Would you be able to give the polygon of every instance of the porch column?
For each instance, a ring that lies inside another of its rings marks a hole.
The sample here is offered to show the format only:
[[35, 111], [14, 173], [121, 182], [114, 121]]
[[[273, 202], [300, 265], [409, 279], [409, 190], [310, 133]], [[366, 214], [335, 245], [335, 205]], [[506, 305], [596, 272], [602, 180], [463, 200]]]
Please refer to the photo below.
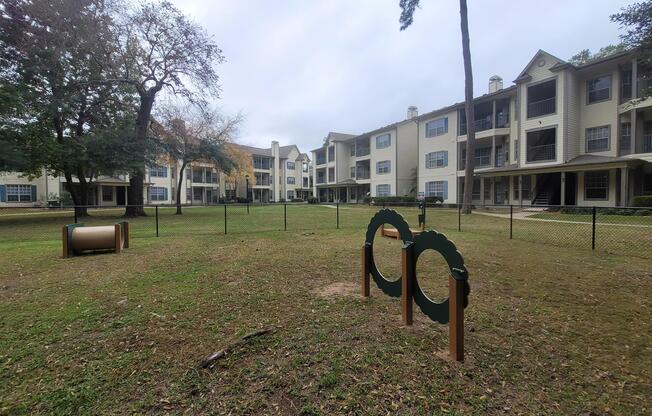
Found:
[[128, 186], [123, 187], [125, 188], [125, 205], [129, 205], [128, 196]]
[[[103, 197], [102, 198], [101, 196], [103, 196], [103, 186], [102, 185], [99, 185], [97, 186], [98, 192], [99, 197], [97, 203], [98, 206], [103, 206]], [[46, 185], [47, 183], [47, 177], [46, 179]], [[47, 196], [47, 193], [46, 194]]]
[[485, 196], [484, 189], [485, 178], [480, 177], [480, 197], [481, 205], [484, 205], [485, 199], [484, 194]]
[[522, 175], [518, 175], [517, 181], [518, 187], [518, 196], [519, 204], [522, 208], [523, 203], [522, 194]]
[[496, 167], [496, 158], [495, 160], [496, 152], [496, 137], [494, 136], [492, 136], [491, 158], [491, 167]]
[[620, 198], [619, 205], [623, 207], [627, 207], [629, 202], [628, 199], [629, 194], [628, 183], [628, 167], [622, 167], [620, 173], [621, 171], [620, 184]]
[[560, 193], [561, 191], [560, 200], [560, 205], [565, 206], [565, 188], [566, 176], [566, 172], [561, 172], [561, 188]]

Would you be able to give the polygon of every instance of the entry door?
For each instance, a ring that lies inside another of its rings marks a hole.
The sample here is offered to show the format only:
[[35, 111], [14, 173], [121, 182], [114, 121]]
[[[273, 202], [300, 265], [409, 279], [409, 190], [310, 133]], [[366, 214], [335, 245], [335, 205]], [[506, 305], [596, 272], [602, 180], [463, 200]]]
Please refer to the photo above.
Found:
[[116, 204], [119, 206], [124, 206], [126, 201], [125, 191], [125, 187], [119, 186], [115, 188], [116, 194]]
[[505, 200], [505, 185], [501, 180], [500, 182], [496, 182], [494, 183], [495, 189], [494, 187], [495, 203], [498, 204], [504, 204]]

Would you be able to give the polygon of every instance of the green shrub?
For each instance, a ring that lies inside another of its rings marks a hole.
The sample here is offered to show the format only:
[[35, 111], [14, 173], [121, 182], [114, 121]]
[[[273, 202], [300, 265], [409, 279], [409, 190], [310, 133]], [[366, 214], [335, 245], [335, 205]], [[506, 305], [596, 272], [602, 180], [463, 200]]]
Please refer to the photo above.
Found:
[[318, 199], [317, 198], [313, 196], [309, 196], [307, 199], [307, 202], [310, 204], [316, 204], [318, 203]]
[[652, 210], [648, 209], [637, 209], [639, 210], [635, 210], [634, 215], [639, 216], [648, 216], [652, 215]]
[[634, 196], [632, 206], [637, 207], [652, 207], [652, 195], [647, 195], [643, 196]]
[[293, 202], [303, 202], [303, 199], [299, 198], [294, 198], [290, 201]]

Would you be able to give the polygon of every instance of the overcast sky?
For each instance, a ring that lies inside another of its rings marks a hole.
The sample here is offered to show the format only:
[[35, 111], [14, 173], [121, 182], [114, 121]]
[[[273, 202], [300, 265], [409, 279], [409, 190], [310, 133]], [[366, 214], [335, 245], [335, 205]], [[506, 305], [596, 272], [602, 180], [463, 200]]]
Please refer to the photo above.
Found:
[[[271, 140], [277, 140], [282, 144], [297, 144], [303, 152], [318, 147], [328, 132], [361, 133], [405, 118], [408, 105], [416, 105], [421, 113], [463, 100], [464, 83], [458, 0], [422, 0], [422, 8], [417, 10], [414, 25], [403, 32], [399, 31], [400, 0], [175, 0], [178, 7], [207, 29], [224, 52], [227, 62], [218, 67], [223, 90], [222, 97], [215, 103], [228, 113], [243, 112], [246, 116], [238, 142], [268, 148]], [[609, 21], [609, 16], [631, 1], [603, 0], [468, 0], [475, 96], [486, 93], [489, 76], [496, 74], [503, 77], [506, 88], [539, 49], [543, 49], [562, 59], [567, 59], [581, 49], [596, 50], [605, 45], [618, 42], [619, 27]]]

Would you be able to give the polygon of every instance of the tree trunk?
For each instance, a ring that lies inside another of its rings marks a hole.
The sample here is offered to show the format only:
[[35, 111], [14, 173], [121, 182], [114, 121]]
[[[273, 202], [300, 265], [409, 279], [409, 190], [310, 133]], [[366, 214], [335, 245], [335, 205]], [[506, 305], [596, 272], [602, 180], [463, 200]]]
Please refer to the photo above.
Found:
[[66, 187], [72, 198], [76, 215], [79, 218], [88, 216], [87, 207], [86, 207], [88, 200], [88, 187], [82, 187], [80, 182], [79, 190], [73, 186], [74, 183], [72, 175], [70, 172], [64, 172], [64, 176], [66, 180]]
[[473, 90], [473, 79], [470, 46], [470, 40], [468, 27], [467, 6], [466, 0], [460, 0], [461, 29], [465, 78], [465, 110], [467, 130], [466, 161], [464, 183], [463, 206], [463, 212], [470, 215], [472, 208], [473, 177], [475, 161], [475, 136]]
[[181, 194], [181, 188], [184, 178], [184, 172], [187, 164], [185, 160], [181, 166], [180, 172], [179, 173], [177, 190], [176, 201], [176, 215], [181, 215], [182, 213], [181, 200], [180, 202]]
[[[139, 167], [131, 174], [130, 181], [130, 185], [128, 189], [128, 205], [125, 210], [125, 216], [131, 217], [140, 216], [145, 216], [143, 191], [144, 185], [144, 169], [145, 159], [143, 156], [143, 168]], [[144, 145], [146, 141], [148, 128], [155, 97], [154, 93], [145, 92], [141, 95], [140, 104], [137, 117], [135, 129], [135, 140]]]

